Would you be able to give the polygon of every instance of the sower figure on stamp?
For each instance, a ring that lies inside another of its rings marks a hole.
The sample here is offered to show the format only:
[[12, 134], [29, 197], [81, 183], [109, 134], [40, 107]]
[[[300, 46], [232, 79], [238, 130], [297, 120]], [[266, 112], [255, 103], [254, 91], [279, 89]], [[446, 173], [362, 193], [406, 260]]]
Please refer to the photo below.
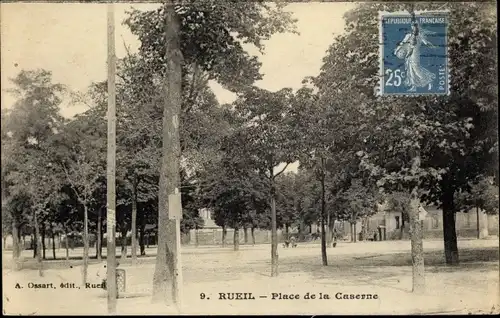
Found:
[[433, 73], [420, 65], [420, 48], [422, 44], [426, 45], [432, 48], [436, 47], [426, 39], [426, 35], [434, 33], [420, 28], [417, 22], [413, 20], [410, 34], [406, 34], [404, 38], [397, 47], [394, 52], [397, 57], [405, 60], [405, 66], [406, 76], [403, 83], [410, 88], [409, 91], [416, 91], [416, 87], [422, 87], [429, 86], [429, 91], [432, 87], [432, 83], [437, 76]]

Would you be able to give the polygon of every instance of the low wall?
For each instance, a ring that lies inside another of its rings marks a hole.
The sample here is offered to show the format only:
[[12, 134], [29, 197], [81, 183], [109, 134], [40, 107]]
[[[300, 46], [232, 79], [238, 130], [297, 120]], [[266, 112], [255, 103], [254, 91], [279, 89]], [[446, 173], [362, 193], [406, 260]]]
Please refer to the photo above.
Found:
[[[199, 245], [222, 245], [222, 229], [200, 229], [199, 231], [191, 230], [190, 233], [186, 235], [182, 242], [184, 244], [195, 245], [196, 243]], [[271, 232], [267, 230], [258, 230], [257, 228], [254, 232], [255, 244], [265, 244], [271, 242]], [[245, 240], [244, 229], [239, 229], [239, 244], [251, 244], [253, 243], [251, 231], [249, 228], [247, 231], [247, 243]], [[227, 229], [226, 244], [230, 245], [234, 244], [234, 229]], [[283, 243], [285, 235], [282, 230], [278, 230], [278, 242]]]
[[[470, 229], [456, 229], [458, 239], [459, 238], [477, 238], [477, 229], [468, 228]], [[433, 229], [431, 230], [424, 230], [423, 235], [423, 239], [428, 239], [443, 238], [443, 229]], [[400, 235], [400, 230], [398, 229], [387, 233], [388, 240], [399, 240], [401, 236]], [[489, 235], [498, 235], [498, 228], [490, 228], [488, 232]], [[409, 239], [409, 233], [405, 232], [402, 239]]]

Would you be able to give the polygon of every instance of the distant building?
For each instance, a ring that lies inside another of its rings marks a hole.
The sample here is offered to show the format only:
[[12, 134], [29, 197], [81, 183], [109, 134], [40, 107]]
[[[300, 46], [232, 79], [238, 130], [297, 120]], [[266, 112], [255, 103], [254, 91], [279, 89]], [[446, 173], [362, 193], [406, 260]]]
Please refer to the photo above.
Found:
[[207, 208], [204, 208], [199, 210], [199, 216], [204, 220], [204, 224], [203, 229], [206, 230], [210, 230], [222, 228], [217, 225], [216, 225], [214, 220], [212, 218], [212, 212], [211, 210]]
[[[378, 231], [378, 227], [385, 228], [387, 240], [404, 239], [409, 239], [409, 221], [404, 219], [401, 212], [391, 211], [387, 210], [384, 206], [380, 206], [379, 211], [368, 219], [367, 226], [369, 230]], [[423, 206], [423, 210], [421, 214], [423, 226], [423, 232], [424, 238], [439, 238], [443, 236], [443, 223], [442, 210], [434, 206], [431, 205], [427, 206]], [[478, 227], [478, 217], [475, 208], [466, 213], [458, 211], [455, 215], [457, 237], [477, 237]], [[483, 211], [479, 211], [479, 225], [480, 239], [492, 235], [498, 235], [499, 231], [499, 222], [498, 215], [486, 215]], [[362, 230], [362, 222], [358, 221], [356, 228], [357, 236]], [[343, 227], [346, 229], [345, 236], [349, 235], [349, 225]]]

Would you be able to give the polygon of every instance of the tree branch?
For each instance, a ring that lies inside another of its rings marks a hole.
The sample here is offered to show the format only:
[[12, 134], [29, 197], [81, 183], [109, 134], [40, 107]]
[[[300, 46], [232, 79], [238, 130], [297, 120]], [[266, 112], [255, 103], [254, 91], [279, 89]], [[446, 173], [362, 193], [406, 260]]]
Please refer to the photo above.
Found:
[[190, 91], [187, 98], [189, 104], [187, 108], [183, 112], [187, 114], [191, 110], [195, 103], [195, 101], [199, 94], [199, 90], [195, 90], [196, 86], [201, 86], [201, 82], [205, 81], [207, 80], [207, 76], [202, 75], [204, 74], [199, 75], [199, 68], [197, 63], [195, 63], [193, 67], [193, 72], [191, 84]]
[[61, 163], [61, 165], [65, 173], [67, 179], [70, 184], [72, 189], [76, 195], [79, 201], [81, 201], [81, 198], [77, 190], [76, 191], [77, 187], [69, 175], [69, 173], [64, 163]]
[[274, 178], [275, 178], [281, 174], [285, 171], [289, 164], [290, 163], [286, 163], [285, 167], [279, 172], [275, 175], [274, 174]]
[[196, 63], [194, 63], [193, 67], [193, 71], [191, 84], [190, 91], [188, 95], [188, 100], [191, 101], [193, 100], [193, 97], [195, 89], [195, 84], [196, 78], [198, 71], [198, 64]]

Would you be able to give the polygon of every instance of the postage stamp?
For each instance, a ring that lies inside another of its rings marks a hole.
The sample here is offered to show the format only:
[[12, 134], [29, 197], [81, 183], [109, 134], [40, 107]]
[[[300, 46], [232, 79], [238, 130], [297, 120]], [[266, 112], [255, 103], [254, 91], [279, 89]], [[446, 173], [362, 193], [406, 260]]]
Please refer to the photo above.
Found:
[[450, 79], [447, 38], [448, 15], [447, 11], [431, 12], [415, 12], [413, 16], [407, 12], [379, 12], [380, 78], [378, 93], [383, 96], [398, 95], [412, 96], [431, 95], [450, 95]]

